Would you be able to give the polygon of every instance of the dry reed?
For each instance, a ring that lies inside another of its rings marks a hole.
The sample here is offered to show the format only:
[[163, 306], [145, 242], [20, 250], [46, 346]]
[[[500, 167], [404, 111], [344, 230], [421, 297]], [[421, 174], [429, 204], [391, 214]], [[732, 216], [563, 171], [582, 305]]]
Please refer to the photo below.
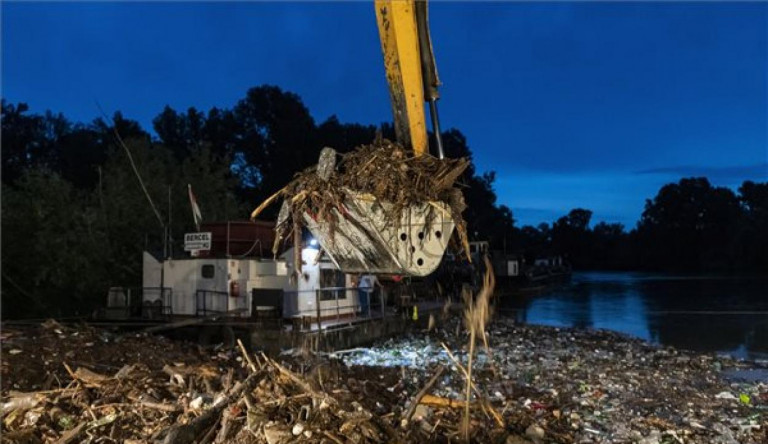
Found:
[[485, 272], [483, 278], [483, 286], [474, 298], [471, 291], [463, 291], [463, 297], [465, 306], [464, 317], [464, 323], [469, 335], [469, 351], [466, 372], [466, 386], [465, 393], [466, 399], [464, 417], [462, 423], [462, 433], [465, 440], [469, 443], [470, 437], [470, 408], [472, 388], [472, 371], [475, 346], [478, 335], [482, 338], [486, 350], [490, 355], [490, 349], [485, 330], [486, 325], [491, 316], [490, 302], [495, 286], [495, 279], [492, 266], [488, 257], [484, 255]]

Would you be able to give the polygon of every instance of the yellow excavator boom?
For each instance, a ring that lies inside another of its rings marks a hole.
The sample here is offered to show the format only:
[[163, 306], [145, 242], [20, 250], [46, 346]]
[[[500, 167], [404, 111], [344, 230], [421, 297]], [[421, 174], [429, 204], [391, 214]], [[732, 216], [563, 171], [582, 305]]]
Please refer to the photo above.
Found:
[[[304, 224], [319, 241], [330, 258], [340, 269], [348, 273], [389, 273], [425, 276], [434, 271], [439, 265], [455, 227], [449, 208], [445, 202], [428, 202], [412, 205], [393, 219], [391, 211], [402, 211], [393, 204], [347, 189], [342, 211], [335, 210], [335, 225], [319, 221], [309, 214], [304, 215]], [[424, 102], [429, 102], [438, 155], [443, 158], [436, 102], [439, 97], [437, 90], [439, 83], [428, 29], [426, 0], [374, 0], [387, 80], [389, 85], [397, 141], [406, 148], [411, 148], [418, 157], [428, 153], [428, 139]]]
[[384, 59], [384, 63], [393, 111], [395, 132], [397, 140], [406, 147], [411, 147], [417, 156], [428, 152], [428, 143], [424, 104], [425, 99], [430, 103], [433, 129], [436, 135], [439, 155], [443, 157], [436, 106], [438, 81], [427, 21], [427, 0], [375, 0], [376, 15]]
[[416, 155], [421, 155], [427, 152], [427, 135], [424, 105], [424, 92], [422, 79], [419, 40], [414, 0], [375, 0], [376, 14], [384, 59], [385, 70], [393, 109], [396, 138], [403, 145], [412, 147]]

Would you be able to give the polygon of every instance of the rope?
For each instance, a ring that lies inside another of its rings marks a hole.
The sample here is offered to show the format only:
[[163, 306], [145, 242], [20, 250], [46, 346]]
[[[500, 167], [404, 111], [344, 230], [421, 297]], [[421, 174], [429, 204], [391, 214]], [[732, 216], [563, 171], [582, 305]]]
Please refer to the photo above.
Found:
[[20, 285], [10, 278], [7, 274], [3, 272], [1, 277], [4, 278], [15, 288], [23, 295], [27, 297], [33, 301], [37, 307], [43, 309], [47, 309], [47, 306], [42, 302], [40, 297], [31, 293], [27, 291]]
[[238, 259], [241, 259], [246, 257], [253, 251], [257, 244], [259, 245], [260, 256], [263, 256], [262, 251], [262, 246], [260, 240], [261, 239], [255, 239], [255, 240], [249, 250], [243, 254], [238, 256], [232, 256]]
[[[152, 199], [149, 194], [136, 166], [132, 155], [129, 149], [122, 139], [118, 132], [115, 120], [111, 119], [113, 123], [113, 131], [117, 142], [125, 151], [129, 160], [130, 164], [149, 203], [161, 226], [165, 227], [163, 220]], [[103, 116], [107, 119], [109, 118], [98, 103], [96, 103]]]

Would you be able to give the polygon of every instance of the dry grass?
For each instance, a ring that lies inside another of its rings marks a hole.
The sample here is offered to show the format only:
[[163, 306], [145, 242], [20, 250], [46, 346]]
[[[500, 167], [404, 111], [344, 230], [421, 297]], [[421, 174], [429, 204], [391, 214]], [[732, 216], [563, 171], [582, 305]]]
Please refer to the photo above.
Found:
[[491, 313], [490, 302], [495, 286], [495, 278], [490, 260], [485, 255], [484, 262], [486, 269], [483, 279], [483, 285], [480, 291], [474, 297], [470, 291], [463, 291], [463, 297], [465, 306], [464, 323], [469, 335], [469, 349], [468, 362], [466, 370], [466, 386], [465, 393], [466, 397], [465, 412], [462, 424], [462, 433], [467, 443], [470, 438], [470, 411], [472, 387], [472, 374], [473, 360], [477, 338], [480, 336], [489, 355], [490, 349], [485, 329], [487, 323], [490, 319]]

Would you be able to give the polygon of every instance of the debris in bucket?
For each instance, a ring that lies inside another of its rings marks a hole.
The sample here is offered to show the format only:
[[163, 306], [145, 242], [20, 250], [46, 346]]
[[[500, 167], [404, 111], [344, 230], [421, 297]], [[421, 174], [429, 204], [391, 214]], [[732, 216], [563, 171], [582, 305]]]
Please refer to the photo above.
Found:
[[[339, 154], [330, 148], [322, 149], [319, 164], [298, 173], [289, 184], [266, 200], [251, 214], [253, 220], [267, 207], [281, 198], [282, 204], [276, 224], [276, 237], [272, 252], [277, 253], [281, 241], [292, 236], [296, 252], [296, 270], [300, 269], [300, 254], [301, 230], [305, 225], [305, 215], [330, 228], [332, 244], [341, 217], [350, 218], [347, 206], [351, 199], [362, 196], [383, 204], [387, 207], [386, 224], [397, 227], [402, 223], [403, 217], [414, 205], [429, 204], [427, 220], [437, 215], [446, 216], [455, 224], [460, 244], [468, 255], [468, 244], [465, 224], [462, 215], [465, 205], [461, 191], [454, 184], [469, 165], [469, 161], [465, 158], [441, 160], [429, 155], [416, 156], [398, 144], [378, 136], [372, 144], [361, 146], [349, 153]], [[441, 214], [441, 208], [436, 203], [444, 204], [448, 214]], [[361, 221], [353, 221], [358, 226]]]

